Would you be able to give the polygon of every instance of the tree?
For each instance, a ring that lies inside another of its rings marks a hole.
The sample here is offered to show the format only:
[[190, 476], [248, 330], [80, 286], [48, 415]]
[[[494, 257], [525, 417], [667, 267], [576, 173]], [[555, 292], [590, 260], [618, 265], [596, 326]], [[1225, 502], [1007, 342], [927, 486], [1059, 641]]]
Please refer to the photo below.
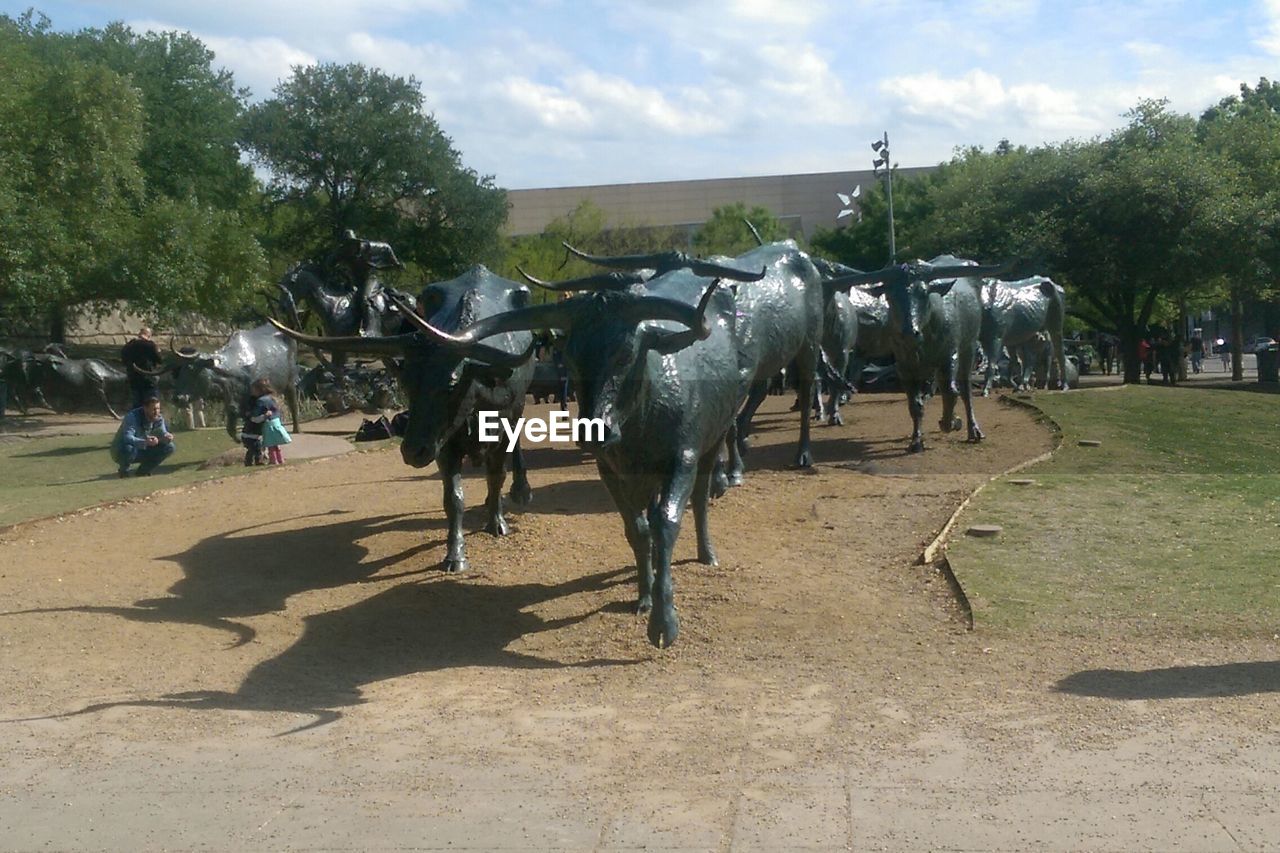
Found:
[[499, 229], [506, 217], [505, 192], [461, 164], [461, 156], [430, 115], [423, 112], [423, 98], [416, 79], [391, 76], [359, 64], [296, 66], [290, 79], [277, 86], [274, 97], [248, 110], [241, 139], [255, 160], [272, 171], [271, 192], [277, 206], [284, 209], [274, 228], [272, 248], [299, 258], [327, 252], [345, 229], [392, 243], [400, 259], [439, 279], [453, 275], [477, 260], [498, 257]]
[[1197, 142], [1193, 118], [1168, 112], [1165, 102], [1146, 100], [1128, 113], [1129, 124], [1105, 139], [989, 154], [975, 149], [963, 153], [950, 164], [931, 191], [934, 211], [919, 227], [936, 249], [984, 260], [1012, 257], [1029, 258], [1068, 287], [1075, 312], [1100, 329], [1120, 336], [1127, 382], [1138, 381], [1137, 347], [1162, 296], [1174, 300], [1201, 287], [1222, 271], [1215, 244], [1219, 218], [1232, 202], [1233, 185]]
[[[831, 260], [836, 260], [858, 269], [871, 270], [880, 268], [889, 262], [888, 207], [886, 186], [882, 184], [859, 197], [857, 218], [842, 227], [834, 229], [818, 228], [809, 242], [815, 252]], [[934, 179], [926, 176], [910, 178], [894, 175], [894, 207], [895, 235], [899, 258], [908, 257], [927, 241], [918, 236], [919, 224], [928, 214], [932, 202], [927, 190]]]
[[1230, 305], [1232, 322], [1232, 370], [1235, 381], [1243, 379], [1243, 305], [1248, 301], [1274, 297], [1277, 287], [1277, 272], [1280, 268], [1280, 88], [1263, 77], [1255, 89], [1242, 83], [1240, 95], [1226, 98], [1203, 114], [1197, 128], [1199, 137], [1233, 186], [1229, 204], [1224, 204], [1215, 222], [1213, 241]]
[[[144, 168], [148, 140], [169, 139], [170, 152], [155, 154], [151, 164], [158, 175], [164, 159], [204, 150], [234, 130], [234, 118], [224, 114], [220, 137], [205, 123], [180, 134], [173, 114], [183, 112], [173, 97], [151, 113], [167, 113], [160, 123], [172, 129], [168, 134], [153, 132], [134, 68], [117, 71], [103, 57], [111, 52], [123, 67], [123, 53], [163, 37], [138, 40], [120, 26], [66, 36], [53, 33], [49, 19], [29, 13], [16, 19], [0, 16], [0, 71], [5, 82], [0, 106], [0, 303], [27, 317], [49, 317], [51, 338], [60, 341], [68, 308], [87, 304], [100, 307], [122, 298], [162, 319], [197, 309], [215, 316], [228, 316], [261, 280], [264, 261], [252, 235], [232, 210], [220, 210], [199, 197], [200, 186], [235, 190], [222, 197], [232, 203], [252, 176], [236, 162], [235, 150], [209, 155], [214, 159], [172, 165], [169, 175], [189, 174], [193, 180], [168, 187]], [[168, 39], [207, 64], [210, 55], [190, 37]], [[191, 63], [183, 60], [171, 76], [199, 89]], [[233, 167], [221, 184], [204, 171], [208, 162], [228, 163]], [[103, 49], [104, 32], [116, 38], [111, 51]]]
[[749, 209], [743, 201], [715, 208], [710, 219], [693, 236], [693, 247], [697, 254], [704, 256], [717, 254], [735, 256], [759, 245], [752, 228], [759, 234], [760, 239], [767, 243], [786, 239], [789, 235], [786, 229], [773, 213], [763, 206], [756, 205]]
[[101, 30], [85, 30], [73, 36], [73, 50], [88, 62], [102, 64], [129, 80], [141, 97], [143, 112], [143, 142], [136, 159], [145, 177], [148, 197], [192, 198], [221, 210], [240, 210], [255, 198], [259, 188], [250, 168], [241, 161], [237, 140], [248, 91], [236, 87], [231, 72], [213, 67], [214, 54], [191, 33], [166, 32], [137, 34], [121, 23], [113, 23]]
[[[645, 254], [684, 247], [685, 241], [674, 228], [659, 226], [627, 225], [608, 227], [606, 213], [589, 199], [583, 199], [572, 211], [551, 221], [542, 233], [511, 238], [499, 270], [502, 275], [517, 281], [522, 280], [521, 270], [544, 281], [560, 281], [589, 276], [602, 272], [601, 268], [573, 256], [564, 247], [565, 243], [590, 254], [605, 255]], [[535, 287], [533, 298], [535, 302], [550, 301], [555, 296], [549, 291]]]

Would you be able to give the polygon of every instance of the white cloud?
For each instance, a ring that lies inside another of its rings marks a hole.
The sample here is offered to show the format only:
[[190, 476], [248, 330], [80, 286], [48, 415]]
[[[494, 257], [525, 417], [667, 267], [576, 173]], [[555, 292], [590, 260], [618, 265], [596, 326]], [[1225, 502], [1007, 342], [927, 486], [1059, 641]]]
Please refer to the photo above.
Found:
[[1280, 0], [1262, 0], [1261, 10], [1266, 22], [1266, 33], [1261, 37], [1254, 42], [1272, 55], [1280, 55]]
[[998, 76], [975, 68], [960, 78], [944, 78], [934, 73], [896, 77], [883, 81], [879, 87], [906, 115], [928, 119], [934, 123], [961, 129], [972, 129], [982, 125], [1030, 129], [1041, 139], [1045, 134], [1076, 135], [1100, 130], [1102, 125], [1093, 111], [1084, 109], [1077, 93], [1040, 83], [1028, 83], [1006, 86]]
[[501, 83], [500, 91], [516, 109], [523, 111], [544, 128], [556, 130], [582, 132], [590, 129], [595, 123], [590, 112], [583, 103], [555, 88], [538, 84], [525, 78], [511, 77]]

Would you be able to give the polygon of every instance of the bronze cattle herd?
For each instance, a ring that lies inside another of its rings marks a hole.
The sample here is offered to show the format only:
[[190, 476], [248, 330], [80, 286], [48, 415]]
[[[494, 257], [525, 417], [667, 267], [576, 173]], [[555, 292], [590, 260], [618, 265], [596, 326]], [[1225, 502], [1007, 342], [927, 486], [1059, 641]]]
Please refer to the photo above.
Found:
[[[707, 516], [710, 500], [741, 481], [752, 417], [779, 371], [791, 369], [800, 402], [800, 437], [793, 461], [797, 467], [811, 467], [810, 406], [817, 382], [827, 385], [826, 419], [837, 424], [847, 362], [892, 354], [913, 422], [909, 451], [924, 450], [923, 408], [933, 392], [942, 395], [941, 430], [966, 429], [970, 442], [984, 439], [970, 400], [978, 344], [986, 360], [985, 392], [1004, 348], [1023, 368], [1010, 370], [1015, 386], [1029, 383], [1031, 366], [1048, 346], [1055, 387], [1066, 388], [1072, 368], [1062, 355], [1063, 290], [1044, 276], [1000, 282], [1009, 266], [984, 266], [948, 255], [865, 273], [809, 255], [790, 240], [760, 245], [736, 257], [694, 258], [678, 252], [619, 257], [580, 256], [605, 270], [596, 276], [555, 283], [529, 281], [560, 292], [557, 300], [533, 305], [529, 287], [477, 266], [455, 279], [429, 284], [416, 296], [362, 285], [365, 312], [380, 320], [372, 330], [352, 321], [324, 323], [326, 335], [307, 335], [279, 322], [236, 333], [217, 353], [174, 352], [169, 367], [175, 400], [218, 395], [227, 401], [229, 425], [250, 380], [267, 375], [278, 388], [293, 390], [298, 382], [295, 341], [332, 354], [338, 371], [349, 354], [382, 359], [397, 377], [410, 411], [400, 450], [405, 463], [418, 468], [438, 464], [449, 528], [445, 570], [464, 571], [462, 463], [469, 456], [485, 463], [487, 533], [506, 534], [502, 492], [508, 465], [514, 474], [510, 499], [523, 505], [533, 496], [520, 448], [479, 440], [478, 413], [493, 412], [513, 422], [522, 417], [539, 341], [552, 337], [568, 372], [581, 417], [599, 419], [604, 432], [578, 441], [592, 455], [623, 522], [639, 575], [636, 611], [648, 614], [648, 638], [656, 647], [670, 647], [680, 633], [670, 566], [686, 507], [692, 501], [699, 562], [716, 565]], [[108, 364], [56, 354], [6, 353], [1, 366], [14, 402], [48, 404], [41, 393], [54, 385], [96, 395], [109, 407], [106, 384], [119, 381]], [[347, 318], [359, 314], [308, 271], [293, 270], [282, 285], [289, 307], [307, 299]], [[395, 262], [374, 252], [362, 261], [371, 271]], [[956, 413], [957, 398], [966, 406], [963, 423]]]

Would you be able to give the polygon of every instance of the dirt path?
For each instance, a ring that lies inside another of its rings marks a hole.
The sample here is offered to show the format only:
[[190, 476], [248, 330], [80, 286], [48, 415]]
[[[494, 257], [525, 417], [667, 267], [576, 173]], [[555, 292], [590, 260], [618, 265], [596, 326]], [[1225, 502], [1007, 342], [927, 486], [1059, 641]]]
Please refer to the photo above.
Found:
[[[979, 412], [990, 440], [976, 447], [932, 432], [929, 453], [905, 456], [906, 408], [899, 398], [869, 397], [847, 410], [848, 426], [816, 429], [815, 473], [786, 471], [796, 424], [779, 397], [767, 402], [747, 484], [713, 506], [712, 527], [722, 566], [696, 565], [691, 526], [677, 544], [681, 644], [663, 653], [646, 645], [643, 620], [629, 613], [635, 582], [619, 520], [587, 459], [573, 449], [530, 449], [535, 502], [501, 541], [478, 533], [467, 541], [473, 572], [458, 578], [437, 573], [445, 533], [436, 474], [423, 480], [390, 452], [345, 455], [13, 531], [0, 542], [0, 735], [0, 847], [15, 848], [692, 849], [1280, 849], [1280, 738], [1275, 727], [1280, 670], [1271, 633], [1231, 646], [1207, 641], [1195, 647], [1109, 637], [1003, 637], [965, 633], [943, 580], [913, 560], [967, 491], [987, 475], [1049, 449], [1051, 437], [1024, 412], [982, 400]], [[482, 479], [467, 477], [469, 504], [482, 500]]]

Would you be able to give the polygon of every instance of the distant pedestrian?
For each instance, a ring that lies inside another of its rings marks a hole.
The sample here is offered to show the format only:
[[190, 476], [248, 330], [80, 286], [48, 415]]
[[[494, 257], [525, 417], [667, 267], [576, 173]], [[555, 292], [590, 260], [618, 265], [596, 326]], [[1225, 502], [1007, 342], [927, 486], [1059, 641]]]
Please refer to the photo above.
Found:
[[1230, 369], [1231, 354], [1230, 356], [1230, 346], [1226, 340], [1219, 338], [1217, 341], [1218, 351], [1222, 364], [1224, 373]]
[[1151, 377], [1154, 367], [1154, 360], [1152, 343], [1148, 338], [1144, 337], [1139, 340], [1137, 348], [1137, 352], [1142, 371], [1148, 384], [1151, 382]]
[[1192, 372], [1194, 374], [1198, 374], [1202, 372], [1202, 365], [1205, 353], [1205, 346], [1202, 329], [1194, 329], [1189, 342], [1189, 349]]
[[152, 339], [152, 330], [144, 326], [139, 331], [138, 336], [124, 345], [120, 353], [120, 358], [124, 365], [131, 394], [130, 409], [137, 408], [143, 404], [145, 398], [153, 394], [158, 395], [158, 378], [150, 372], [159, 369], [163, 363], [158, 347]]
[[134, 463], [138, 463], [137, 476], [148, 476], [175, 450], [173, 437], [161, 412], [159, 395], [148, 394], [140, 406], [129, 411], [122, 420], [110, 448], [111, 457], [118, 467], [118, 476], [122, 478], [130, 476], [130, 468]]
[[283, 465], [282, 445], [292, 442], [291, 438], [280, 420], [278, 404], [274, 397], [275, 392], [269, 380], [265, 379], [256, 380], [251, 389], [251, 393], [255, 398], [250, 420], [260, 425], [261, 446], [266, 450], [269, 465]]
[[1112, 336], [1105, 333], [1099, 334], [1098, 346], [1101, 368], [1104, 375], [1112, 375], [1116, 350], [1116, 341]]

